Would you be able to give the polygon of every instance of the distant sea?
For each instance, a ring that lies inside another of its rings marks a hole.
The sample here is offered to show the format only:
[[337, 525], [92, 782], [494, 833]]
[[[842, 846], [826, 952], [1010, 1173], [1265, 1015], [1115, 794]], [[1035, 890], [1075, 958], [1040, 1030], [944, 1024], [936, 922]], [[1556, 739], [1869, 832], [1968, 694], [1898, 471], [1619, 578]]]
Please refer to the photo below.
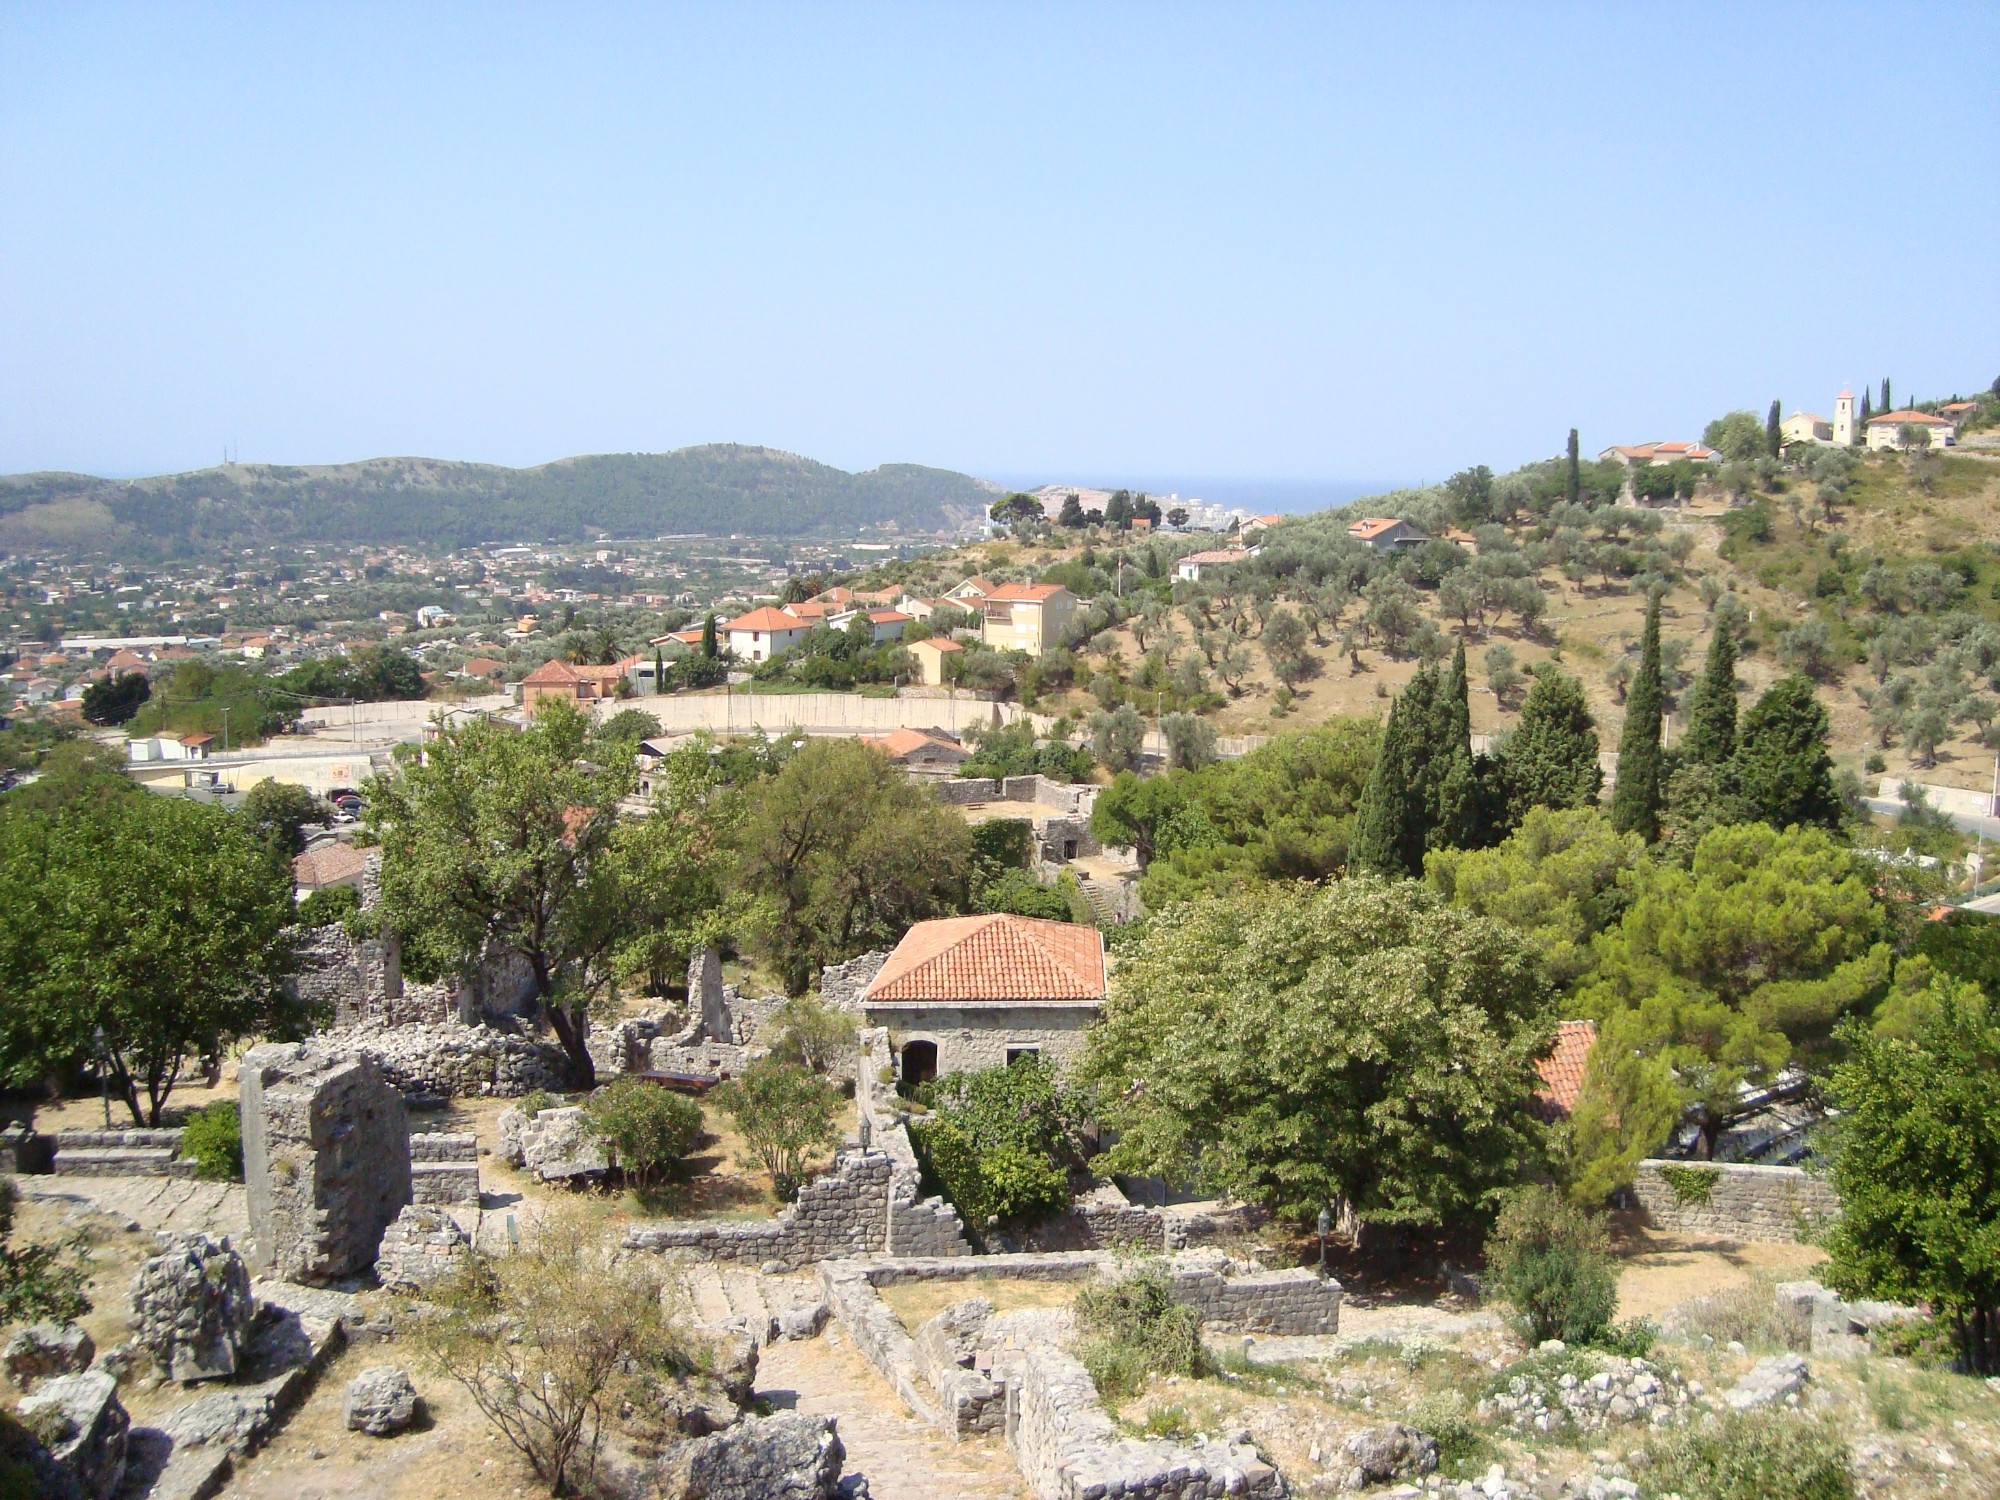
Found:
[[1308, 480], [1144, 475], [1018, 474], [992, 475], [994, 482], [1025, 490], [1065, 483], [1104, 489], [1126, 488], [1162, 497], [1174, 494], [1228, 507], [1240, 507], [1253, 513], [1301, 514], [1343, 506], [1357, 500], [1415, 484], [1410, 480]]

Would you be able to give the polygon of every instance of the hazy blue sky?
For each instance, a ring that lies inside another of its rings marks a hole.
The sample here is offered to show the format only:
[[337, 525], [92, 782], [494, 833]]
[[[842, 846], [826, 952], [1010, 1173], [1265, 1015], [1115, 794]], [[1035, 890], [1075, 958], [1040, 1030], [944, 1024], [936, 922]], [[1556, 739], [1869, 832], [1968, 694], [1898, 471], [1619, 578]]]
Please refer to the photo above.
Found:
[[1022, 477], [1436, 478], [1471, 461], [1503, 467], [1556, 451], [1573, 423], [1587, 446], [1689, 435], [1729, 406], [1829, 409], [1838, 385], [1893, 376], [1898, 393], [1931, 396], [1983, 386], [2000, 374], [2000, 5], [972, 6], [105, 6], [0, 4], [0, 468], [146, 472], [210, 464], [232, 442], [246, 461], [326, 461], [411, 452], [509, 463], [721, 440], [768, 443], [855, 468], [898, 459]]

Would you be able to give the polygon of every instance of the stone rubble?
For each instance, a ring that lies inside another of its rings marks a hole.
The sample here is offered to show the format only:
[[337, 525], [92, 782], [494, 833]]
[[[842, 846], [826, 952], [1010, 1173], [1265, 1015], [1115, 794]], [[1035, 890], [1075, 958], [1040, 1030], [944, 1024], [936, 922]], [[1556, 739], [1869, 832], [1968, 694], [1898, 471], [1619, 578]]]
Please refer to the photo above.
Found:
[[100, 1370], [53, 1377], [35, 1394], [22, 1399], [17, 1410], [22, 1423], [43, 1440], [54, 1465], [74, 1491], [89, 1500], [108, 1500], [118, 1491], [125, 1476], [130, 1419], [118, 1397], [115, 1379]]
[[346, 1390], [344, 1412], [346, 1428], [376, 1437], [392, 1436], [408, 1430], [415, 1420], [418, 1401], [417, 1393], [406, 1371], [395, 1366], [375, 1366], [364, 1370], [350, 1382]]
[[[1502, 1391], [1479, 1402], [1480, 1415], [1496, 1418], [1519, 1430], [1546, 1433], [1562, 1430], [1593, 1431], [1612, 1424], [1647, 1423], [1659, 1428], [1681, 1420], [1694, 1396], [1678, 1374], [1645, 1360], [1585, 1352], [1568, 1359], [1568, 1367], [1530, 1367], [1514, 1375]], [[1557, 1349], [1548, 1353], [1562, 1359]]]
[[28, 1325], [18, 1330], [0, 1352], [0, 1368], [17, 1388], [27, 1392], [38, 1381], [57, 1376], [76, 1373], [89, 1368], [96, 1353], [95, 1345], [89, 1334], [73, 1322], [60, 1324], [43, 1322]]
[[226, 1237], [218, 1240], [205, 1234], [163, 1232], [156, 1237], [160, 1250], [145, 1262], [131, 1284], [131, 1326], [135, 1340], [169, 1378], [183, 1383], [229, 1377], [237, 1372], [255, 1312], [248, 1271]]
[[517, 1097], [541, 1090], [557, 1091], [569, 1086], [572, 1068], [559, 1045], [484, 1025], [465, 1025], [455, 1021], [442, 1024], [352, 1027], [321, 1033], [315, 1041], [331, 1050], [369, 1058], [386, 1080], [408, 1096], [433, 1099], [460, 1097]]
[[380, 1285], [387, 1289], [422, 1292], [441, 1282], [462, 1267], [474, 1251], [470, 1237], [447, 1212], [435, 1207], [414, 1203], [405, 1207], [395, 1221], [385, 1230], [375, 1269]]
[[1390, 1422], [1354, 1435], [1345, 1444], [1347, 1455], [1352, 1461], [1342, 1478], [1342, 1487], [1350, 1490], [1430, 1474], [1437, 1468], [1438, 1446], [1435, 1438], [1399, 1422]]
[[1810, 1376], [1808, 1364], [1804, 1357], [1795, 1352], [1761, 1358], [1724, 1396], [1725, 1403], [1733, 1409], [1741, 1411], [1779, 1403], [1796, 1404]]
[[845, 1455], [834, 1417], [785, 1412], [766, 1417], [750, 1417], [716, 1433], [682, 1444], [663, 1463], [666, 1492], [688, 1500], [836, 1500]]
[[588, 1129], [582, 1107], [573, 1106], [543, 1110], [514, 1127], [520, 1145], [522, 1166], [544, 1182], [555, 1182], [571, 1186], [591, 1185], [601, 1181], [610, 1173], [610, 1158], [603, 1142]]

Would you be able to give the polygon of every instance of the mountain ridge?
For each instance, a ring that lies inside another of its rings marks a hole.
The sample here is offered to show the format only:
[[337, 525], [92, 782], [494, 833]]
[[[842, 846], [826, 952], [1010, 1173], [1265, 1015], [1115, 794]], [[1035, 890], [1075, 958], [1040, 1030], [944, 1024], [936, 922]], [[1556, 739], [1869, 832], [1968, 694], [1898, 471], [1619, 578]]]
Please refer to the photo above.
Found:
[[124, 481], [58, 471], [0, 476], [0, 546], [139, 546], [177, 553], [224, 545], [288, 543], [395, 543], [464, 546], [506, 541], [580, 540], [600, 535], [653, 536], [677, 532], [741, 533], [778, 536], [847, 532], [868, 526], [929, 533], [977, 517], [999, 489], [970, 475], [913, 464], [885, 464], [854, 474], [806, 457], [754, 444], [704, 444], [663, 453], [582, 454], [523, 468], [417, 456], [381, 457], [329, 465], [234, 464]]

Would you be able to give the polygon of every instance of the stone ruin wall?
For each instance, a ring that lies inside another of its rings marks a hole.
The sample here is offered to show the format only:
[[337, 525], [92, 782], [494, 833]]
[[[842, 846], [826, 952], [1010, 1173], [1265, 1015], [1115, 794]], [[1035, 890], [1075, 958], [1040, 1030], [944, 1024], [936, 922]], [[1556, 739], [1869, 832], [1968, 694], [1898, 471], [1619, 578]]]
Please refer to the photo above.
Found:
[[847, 1151], [839, 1156], [835, 1170], [806, 1184], [795, 1201], [772, 1220], [747, 1222], [709, 1221], [671, 1221], [635, 1226], [625, 1234], [624, 1248], [635, 1251], [686, 1252], [705, 1260], [748, 1262], [779, 1261], [789, 1266], [800, 1266], [828, 1259], [882, 1253], [887, 1246], [888, 1204], [892, 1169], [889, 1157], [881, 1151]]
[[264, 1044], [245, 1052], [238, 1071], [250, 1229], [249, 1258], [261, 1273], [286, 1280], [320, 1282], [365, 1272], [375, 1262], [383, 1232], [411, 1198], [410, 1134], [403, 1095], [365, 1057], [336, 1055], [320, 1044]]
[[518, 1097], [538, 1090], [559, 1091], [569, 1086], [571, 1077], [567, 1056], [557, 1044], [489, 1027], [447, 1023], [419, 1026], [367, 1026], [330, 1030], [315, 1039], [320, 1047], [370, 1059], [385, 1079], [406, 1095], [419, 1100], [458, 1097]]
[[[1838, 1215], [1839, 1201], [1826, 1180], [1798, 1168], [1755, 1165], [1647, 1160], [1639, 1164], [1632, 1187], [1650, 1223], [1661, 1230], [1733, 1240], [1792, 1242], [1799, 1240], [1801, 1220], [1818, 1221]], [[1712, 1174], [1705, 1201], [1682, 1202], [1666, 1173]]]

